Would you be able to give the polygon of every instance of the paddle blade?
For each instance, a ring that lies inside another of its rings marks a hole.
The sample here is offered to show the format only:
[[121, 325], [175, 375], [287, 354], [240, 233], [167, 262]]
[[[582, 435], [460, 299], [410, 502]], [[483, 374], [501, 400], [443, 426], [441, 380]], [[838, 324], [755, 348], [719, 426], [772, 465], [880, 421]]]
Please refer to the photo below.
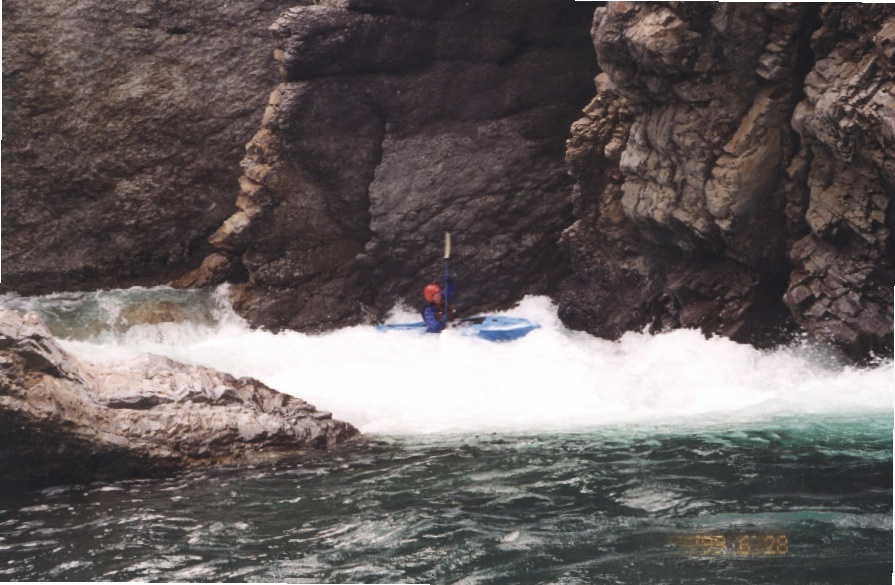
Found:
[[444, 259], [446, 260], [450, 258], [451, 250], [451, 236], [450, 232], [445, 232], [444, 251]]

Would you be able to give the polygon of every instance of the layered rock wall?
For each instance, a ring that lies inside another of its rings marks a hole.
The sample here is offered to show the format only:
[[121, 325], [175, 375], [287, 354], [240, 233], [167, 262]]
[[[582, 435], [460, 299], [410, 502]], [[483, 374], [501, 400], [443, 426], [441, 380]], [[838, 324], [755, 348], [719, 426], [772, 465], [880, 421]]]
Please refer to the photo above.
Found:
[[592, 34], [602, 72], [597, 79], [597, 95], [573, 127], [565, 155], [575, 179], [576, 221], [563, 235], [574, 272], [560, 292], [560, 313], [567, 324], [609, 337], [644, 327], [695, 327], [758, 344], [778, 342], [796, 323], [819, 338], [835, 341], [856, 356], [891, 347], [892, 318], [891, 181], [891, 122], [893, 118], [890, 26], [893, 10], [883, 6], [854, 7], [783, 4], [618, 3], [596, 10]]
[[875, 350], [883, 354], [891, 352], [895, 271], [895, 249], [892, 244], [895, 227], [895, 8], [888, 6], [830, 4], [820, 10], [821, 26], [810, 38], [817, 61], [805, 79], [804, 96], [792, 118], [792, 126], [798, 133], [803, 147], [792, 164], [799, 171], [798, 193], [805, 206], [804, 220], [788, 253], [793, 267], [784, 301], [801, 327], [817, 337], [835, 339], [858, 356]]

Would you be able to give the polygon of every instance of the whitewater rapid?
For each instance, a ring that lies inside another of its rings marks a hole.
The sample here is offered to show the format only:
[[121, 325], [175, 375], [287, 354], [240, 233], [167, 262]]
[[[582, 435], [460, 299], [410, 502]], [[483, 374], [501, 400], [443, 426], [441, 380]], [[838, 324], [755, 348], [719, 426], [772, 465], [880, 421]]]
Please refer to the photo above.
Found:
[[[382, 332], [367, 324], [316, 335], [293, 332], [274, 333], [252, 329], [228, 306], [224, 288], [210, 295], [213, 315], [195, 321], [111, 328], [61, 341], [63, 347], [86, 361], [110, 361], [148, 352], [242, 376], [255, 377], [273, 388], [302, 398], [369, 433], [396, 435], [440, 433], [571, 431], [616, 424], [723, 425], [789, 414], [829, 414], [892, 411], [893, 366], [890, 358], [869, 369], [838, 365], [829, 353], [803, 343], [764, 352], [723, 338], [707, 338], [693, 329], [654, 334], [633, 331], [614, 342], [566, 329], [559, 321], [555, 305], [547, 297], [527, 297], [506, 315], [526, 317], [543, 326], [524, 338], [506, 343], [494, 343], [449, 330], [437, 336], [410, 331]], [[109, 312], [129, 291], [95, 293], [95, 305]], [[400, 307], [390, 317], [389, 322], [418, 321], [417, 313]], [[154, 289], [138, 289], [151, 296]], [[164, 288], [164, 295], [179, 294]]]

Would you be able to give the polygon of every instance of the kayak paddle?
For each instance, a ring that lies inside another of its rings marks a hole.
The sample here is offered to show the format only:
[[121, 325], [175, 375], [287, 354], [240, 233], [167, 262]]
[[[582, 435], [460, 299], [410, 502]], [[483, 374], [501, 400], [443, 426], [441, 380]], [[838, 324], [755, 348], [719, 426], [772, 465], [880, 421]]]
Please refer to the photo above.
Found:
[[450, 258], [451, 246], [451, 237], [450, 232], [445, 232], [444, 251], [444, 284], [443, 289], [445, 312], [445, 327], [449, 320], [449, 310], [448, 287], [449, 270], [448, 263]]

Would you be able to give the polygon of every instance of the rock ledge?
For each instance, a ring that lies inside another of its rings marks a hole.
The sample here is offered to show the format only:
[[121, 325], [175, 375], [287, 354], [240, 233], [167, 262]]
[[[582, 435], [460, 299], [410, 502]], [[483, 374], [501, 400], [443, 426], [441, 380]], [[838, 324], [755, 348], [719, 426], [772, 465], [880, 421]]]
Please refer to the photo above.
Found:
[[5, 489], [62, 483], [157, 475], [186, 468], [233, 463], [256, 463], [302, 452], [306, 449], [327, 449], [358, 434], [357, 429], [300, 399], [276, 391], [253, 379], [233, 377], [207, 368], [182, 364], [160, 356], [147, 355], [112, 364], [92, 364], [78, 360], [61, 349], [37, 315], [0, 309], [0, 468]]

